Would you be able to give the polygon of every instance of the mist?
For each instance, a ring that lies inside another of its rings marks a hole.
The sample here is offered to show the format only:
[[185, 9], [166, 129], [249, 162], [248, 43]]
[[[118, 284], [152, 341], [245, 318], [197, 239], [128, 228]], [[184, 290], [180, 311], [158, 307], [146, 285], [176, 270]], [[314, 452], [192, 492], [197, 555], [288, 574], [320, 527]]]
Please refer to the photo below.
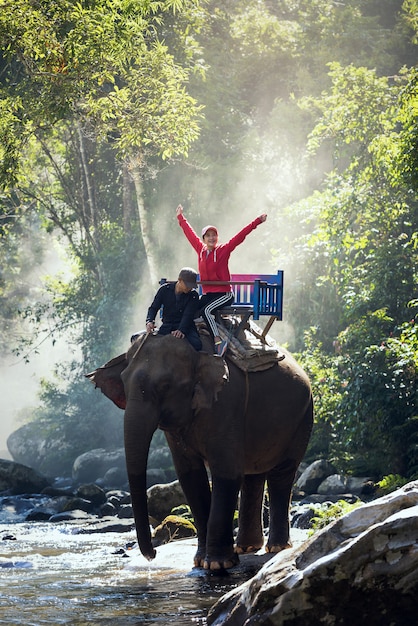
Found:
[[[45, 328], [45, 339], [40, 343], [28, 355], [28, 363], [22, 355], [18, 356], [11, 354], [3, 357], [0, 362], [0, 395], [2, 399], [1, 408], [0, 433], [0, 458], [11, 458], [7, 448], [7, 440], [9, 435], [29, 420], [31, 411], [37, 404], [41, 378], [49, 378], [54, 370], [55, 364], [62, 358], [68, 358], [69, 348], [65, 338], [55, 338], [54, 343]], [[68, 276], [71, 270], [64, 248], [56, 238], [47, 237], [44, 241], [43, 261], [31, 271], [25, 279], [33, 298], [44, 293], [44, 284], [46, 276]], [[11, 343], [8, 348], [12, 351], [15, 346]], [[31, 332], [30, 325], [25, 332]], [[74, 352], [74, 345], [70, 348]]]

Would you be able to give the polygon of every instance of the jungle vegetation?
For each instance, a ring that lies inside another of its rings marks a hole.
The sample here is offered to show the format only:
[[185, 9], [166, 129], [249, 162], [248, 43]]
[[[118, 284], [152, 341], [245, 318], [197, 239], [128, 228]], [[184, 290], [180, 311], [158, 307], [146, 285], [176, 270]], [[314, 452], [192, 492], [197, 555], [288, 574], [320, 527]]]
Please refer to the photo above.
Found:
[[[418, 369], [417, 291], [418, 207], [418, 1], [411, 0], [198, 0], [0, 0], [0, 342], [3, 354], [12, 352], [29, 361], [42, 342], [65, 338], [69, 359], [57, 361], [56, 370], [41, 383], [38, 405], [29, 416], [49, 436], [65, 438], [73, 457], [92, 448], [122, 444], [122, 414], [86, 382], [83, 374], [125, 350], [131, 332], [143, 327], [143, 314], [160, 278], [195, 262], [175, 222], [175, 208], [180, 201], [194, 224], [215, 223], [230, 235], [261, 212], [269, 213], [264, 229], [241, 268], [245, 272], [285, 270], [285, 323], [275, 323], [272, 333], [295, 353], [311, 377], [315, 398], [316, 425], [306, 459], [329, 458], [340, 470], [359, 475], [416, 477], [418, 473], [417, 373]], [[46, 277], [42, 291], [31, 288], [30, 270], [41, 262], [53, 239], [67, 253], [71, 271]]]

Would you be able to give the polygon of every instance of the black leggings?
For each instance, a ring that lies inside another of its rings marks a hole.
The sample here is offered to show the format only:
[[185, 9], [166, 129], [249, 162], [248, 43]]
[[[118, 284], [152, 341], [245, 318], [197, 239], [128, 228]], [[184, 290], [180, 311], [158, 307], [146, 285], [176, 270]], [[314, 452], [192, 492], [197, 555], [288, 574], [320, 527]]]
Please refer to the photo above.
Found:
[[232, 292], [212, 292], [203, 295], [200, 299], [200, 304], [201, 314], [205, 320], [213, 337], [218, 336], [219, 334], [217, 326], [213, 312], [221, 308], [231, 305], [234, 300], [234, 296]]

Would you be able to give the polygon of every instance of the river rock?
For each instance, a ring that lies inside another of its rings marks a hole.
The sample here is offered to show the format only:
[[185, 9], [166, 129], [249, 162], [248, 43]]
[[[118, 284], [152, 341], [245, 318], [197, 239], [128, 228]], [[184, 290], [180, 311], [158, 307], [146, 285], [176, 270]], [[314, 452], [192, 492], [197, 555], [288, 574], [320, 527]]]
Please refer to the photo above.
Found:
[[6, 491], [12, 494], [39, 494], [45, 488], [50, 485], [50, 481], [44, 476], [32, 468], [9, 460], [0, 459], [0, 492]]
[[416, 623], [416, 599], [418, 591], [418, 480], [390, 494], [360, 506], [325, 528], [295, 550], [286, 550], [273, 557], [251, 580], [228, 593], [211, 608], [207, 620], [208, 625], [239, 626], [309, 626], [313, 624], [341, 625], [362, 624], [377, 626], [384, 624], [404, 625]]
[[124, 448], [121, 448], [111, 451], [100, 448], [86, 452], [75, 459], [72, 470], [72, 474], [73, 480], [77, 483], [93, 483], [99, 479], [102, 479], [110, 469], [115, 468], [120, 471], [124, 471], [124, 483], [127, 479]]
[[150, 516], [160, 522], [171, 513], [172, 509], [187, 502], [185, 496], [178, 480], [165, 484], [158, 484], [154, 485], [147, 490], [148, 502], [148, 511]]
[[317, 460], [310, 464], [302, 473], [295, 483], [295, 490], [307, 494], [312, 494], [316, 493], [320, 484], [329, 476], [336, 474], [335, 467], [329, 462], [325, 460]]
[[84, 522], [88, 522], [95, 518], [94, 516], [80, 509], [73, 509], [75, 510], [66, 511], [58, 513], [54, 515], [49, 518], [49, 522], [55, 523], [58, 522], [78, 522], [76, 523]]
[[110, 489], [120, 487], [126, 485], [128, 480], [127, 473], [125, 465], [122, 467], [112, 467], [107, 470], [103, 477], [102, 481], [104, 489]]
[[376, 486], [371, 477], [352, 477], [339, 474], [332, 474], [320, 483], [317, 489], [317, 493], [321, 495], [327, 495], [350, 494], [360, 496], [371, 496], [376, 490]]
[[332, 474], [320, 483], [317, 489], [317, 492], [322, 495], [327, 495], [344, 494], [348, 491], [347, 488], [347, 478], [340, 474]]
[[197, 535], [196, 529], [192, 522], [184, 518], [177, 515], [168, 515], [163, 521], [154, 531], [152, 542], [153, 546], [156, 547], [170, 542], [176, 540], [194, 537]]
[[151, 448], [148, 457], [148, 470], [160, 470], [164, 471], [165, 481], [160, 480], [159, 482], [173, 482], [177, 477], [174, 468], [170, 449], [167, 444]]
[[77, 490], [77, 497], [90, 501], [96, 507], [101, 505], [106, 502], [107, 498], [105, 491], [95, 484], [88, 484], [80, 485]]
[[63, 435], [59, 433], [59, 429], [53, 430], [37, 422], [31, 422], [22, 426], [18, 429], [10, 434], [7, 440], [7, 446], [10, 454], [15, 461], [23, 464], [27, 464], [43, 474], [50, 476], [68, 475], [70, 473], [74, 458], [71, 446], [65, 439]]

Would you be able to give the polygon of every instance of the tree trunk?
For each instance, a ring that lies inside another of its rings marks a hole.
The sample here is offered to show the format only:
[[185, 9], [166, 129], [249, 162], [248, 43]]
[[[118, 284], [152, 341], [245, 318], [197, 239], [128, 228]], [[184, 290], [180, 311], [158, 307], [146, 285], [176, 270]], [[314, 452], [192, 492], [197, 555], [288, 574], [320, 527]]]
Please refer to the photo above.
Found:
[[149, 218], [145, 207], [144, 198], [144, 192], [141, 168], [140, 156], [134, 156], [129, 159], [128, 167], [134, 183], [136, 194], [136, 199], [138, 211], [140, 227], [146, 256], [148, 265], [151, 283], [155, 288], [159, 282], [159, 277], [155, 254], [154, 253], [152, 241], [150, 236], [151, 230]]
[[88, 158], [86, 154], [85, 141], [80, 123], [77, 123], [77, 128], [82, 170], [84, 174], [84, 180], [87, 196], [87, 204], [89, 211], [89, 221], [93, 226], [95, 234], [95, 239], [96, 249], [99, 249], [97, 238], [97, 212], [94, 197], [94, 192], [91, 184], [89, 167], [88, 164]]
[[123, 187], [123, 195], [122, 200], [123, 204], [122, 208], [123, 212], [123, 227], [125, 235], [128, 236], [130, 233], [132, 226], [132, 220], [134, 212], [133, 200], [132, 179], [129, 173], [128, 168], [126, 163], [123, 163], [122, 167]]

